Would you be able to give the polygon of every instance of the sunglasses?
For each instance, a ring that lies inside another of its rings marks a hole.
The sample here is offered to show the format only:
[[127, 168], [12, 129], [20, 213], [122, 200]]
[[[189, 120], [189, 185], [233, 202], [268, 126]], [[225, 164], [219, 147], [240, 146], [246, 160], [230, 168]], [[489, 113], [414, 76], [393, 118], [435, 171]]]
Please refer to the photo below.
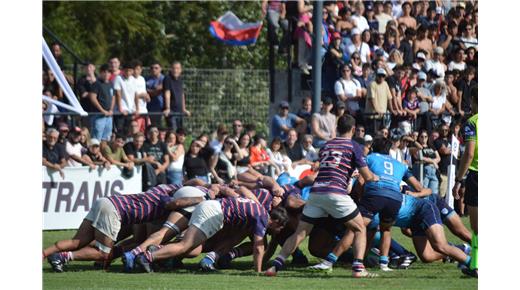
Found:
[[242, 125], [240, 124], [233, 124], [233, 127], [242, 127]]

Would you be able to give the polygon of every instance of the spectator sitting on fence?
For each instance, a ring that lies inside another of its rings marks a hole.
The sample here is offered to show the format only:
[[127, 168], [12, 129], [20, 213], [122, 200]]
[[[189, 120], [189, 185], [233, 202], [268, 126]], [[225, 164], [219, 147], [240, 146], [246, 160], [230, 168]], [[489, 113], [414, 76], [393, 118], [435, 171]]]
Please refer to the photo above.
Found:
[[327, 97], [323, 100], [320, 112], [312, 114], [311, 129], [312, 135], [315, 136], [314, 142], [314, 146], [320, 148], [328, 141], [336, 137], [336, 116], [329, 111], [333, 108], [332, 98]]
[[185, 152], [183, 143], [178, 140], [177, 135], [174, 131], [168, 131], [166, 135], [166, 146], [168, 150], [168, 154], [170, 158], [170, 162], [167, 168], [167, 182], [170, 184], [182, 184], [183, 180], [183, 174], [182, 170], [184, 161]]
[[[147, 103], [147, 108], [149, 112], [153, 113], [157, 113], [162, 112], [164, 107], [163, 88], [163, 84], [164, 76], [161, 71], [161, 65], [156, 61], [152, 61], [150, 68], [150, 74], [146, 80], [146, 86], [147, 92], [150, 97], [150, 102]], [[159, 115], [150, 115], [151, 125], [157, 127], [161, 125], [162, 115], [158, 114]]]
[[232, 124], [232, 132], [230, 136], [232, 138], [237, 142], [238, 142], [241, 135], [244, 130], [243, 124], [242, 123], [240, 119], [235, 119]]
[[62, 170], [67, 164], [66, 158], [67, 158], [65, 150], [62, 144], [58, 143], [59, 133], [56, 129], [52, 128], [48, 128], [46, 132], [46, 139], [43, 143], [42, 150], [42, 164], [49, 169], [58, 171], [62, 178], [64, 178], [64, 174]]
[[133, 62], [133, 68], [134, 66], [133, 75], [135, 79], [135, 102], [136, 108], [134, 114], [134, 119], [138, 122], [140, 131], [143, 132], [150, 122], [148, 115], [140, 115], [143, 114], [148, 114], [147, 104], [150, 100], [150, 96], [147, 92], [146, 87], [146, 82], [142, 75], [142, 63], [138, 60]]
[[104, 157], [112, 164], [121, 167], [124, 176], [129, 178], [133, 175], [133, 171], [134, 163], [128, 159], [123, 149], [125, 142], [125, 137], [118, 133], [114, 136], [114, 140], [107, 144], [102, 144], [101, 151]]
[[108, 142], [113, 128], [113, 114], [115, 103], [114, 91], [112, 83], [109, 80], [109, 76], [108, 65], [104, 64], [100, 67], [100, 73], [99, 77], [90, 87], [89, 94], [89, 98], [91, 106], [91, 111], [99, 114], [93, 114], [90, 116], [91, 124], [92, 137], [101, 141], [102, 142]]
[[296, 130], [292, 129], [288, 131], [288, 137], [286, 141], [284, 143], [284, 147], [286, 150], [287, 155], [292, 162], [292, 167], [294, 168], [298, 165], [310, 164], [312, 163], [307, 160], [306, 160], [304, 155], [303, 152], [303, 148], [301, 144], [298, 140], [297, 134]]
[[271, 160], [277, 165], [281, 172], [280, 173], [286, 172], [290, 170], [292, 161], [289, 158], [286, 154], [285, 150], [283, 146], [283, 143], [279, 137], [275, 137], [271, 142], [270, 146], [266, 150]]
[[154, 158], [151, 163], [155, 171], [156, 176], [157, 180], [157, 184], [166, 184], [166, 170], [168, 167], [170, 160], [167, 147], [164, 143], [159, 140], [159, 132], [157, 127], [150, 127], [148, 131], [148, 137], [143, 146], [143, 150], [146, 155]]
[[101, 153], [100, 146], [100, 141], [97, 139], [90, 139], [90, 144], [88, 147], [87, 153], [83, 157], [88, 160], [94, 164], [98, 166], [103, 167], [106, 169], [110, 169], [110, 163], [106, 158], [105, 159]]
[[284, 142], [287, 138], [287, 134], [290, 129], [296, 128], [297, 125], [303, 124], [306, 122], [301, 118], [294, 114], [289, 112], [289, 103], [285, 101], [281, 101], [279, 107], [279, 114], [274, 115], [271, 121], [271, 138], [280, 137]]
[[209, 143], [210, 147], [214, 150], [215, 154], [219, 154], [223, 147], [225, 139], [227, 138], [228, 134], [228, 132], [225, 125], [220, 123], [217, 127], [216, 135], [214, 139]]
[[313, 147], [313, 136], [309, 134], [308, 134], [303, 137], [302, 146], [303, 154], [308, 161], [314, 162], [318, 160], [318, 154], [317, 150]]
[[265, 149], [266, 147], [266, 142], [265, 137], [261, 134], [257, 134], [253, 140], [253, 144], [250, 148], [250, 164], [255, 170], [263, 175], [267, 175], [273, 177], [273, 173], [277, 176], [281, 171], [278, 167], [269, 157]]
[[81, 137], [81, 129], [78, 127], [73, 127], [72, 133], [70, 131], [69, 137], [67, 141], [65, 146], [65, 150], [68, 156], [67, 165], [71, 167], [89, 166], [91, 170], [96, 168], [96, 165], [87, 158], [82, 157], [84, 152], [85, 152], [85, 148], [81, 145], [80, 141]]

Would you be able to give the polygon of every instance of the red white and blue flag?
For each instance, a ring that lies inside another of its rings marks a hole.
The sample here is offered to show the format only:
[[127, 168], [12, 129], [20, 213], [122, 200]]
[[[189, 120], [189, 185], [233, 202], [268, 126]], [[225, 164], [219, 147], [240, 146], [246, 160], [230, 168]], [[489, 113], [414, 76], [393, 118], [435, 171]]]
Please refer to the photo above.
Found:
[[251, 23], [244, 23], [232, 12], [228, 11], [217, 20], [210, 23], [209, 29], [212, 36], [228, 45], [240, 46], [255, 43], [260, 33], [262, 26], [262, 21]]

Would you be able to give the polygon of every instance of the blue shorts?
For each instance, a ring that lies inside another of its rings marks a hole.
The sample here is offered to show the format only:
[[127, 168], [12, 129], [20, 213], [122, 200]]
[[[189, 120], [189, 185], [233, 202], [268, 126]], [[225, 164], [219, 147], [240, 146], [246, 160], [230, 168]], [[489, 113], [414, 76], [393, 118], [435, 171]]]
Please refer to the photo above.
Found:
[[441, 219], [443, 222], [449, 217], [456, 212], [453, 209], [448, 205], [444, 199], [438, 195], [433, 195], [433, 193], [429, 199], [429, 200], [435, 203], [440, 212]]
[[396, 219], [402, 202], [388, 197], [377, 195], [363, 195], [360, 202], [358, 207], [360, 211], [362, 216], [368, 218], [372, 219], [376, 213], [379, 213], [381, 223], [393, 223]]
[[425, 201], [420, 207], [417, 211], [413, 219], [412, 220], [412, 224], [411, 228], [412, 232], [412, 236], [424, 236], [427, 229], [434, 225], [434, 224], [438, 224], [442, 225], [442, 222], [439, 210], [436, 205], [428, 200], [423, 200]]

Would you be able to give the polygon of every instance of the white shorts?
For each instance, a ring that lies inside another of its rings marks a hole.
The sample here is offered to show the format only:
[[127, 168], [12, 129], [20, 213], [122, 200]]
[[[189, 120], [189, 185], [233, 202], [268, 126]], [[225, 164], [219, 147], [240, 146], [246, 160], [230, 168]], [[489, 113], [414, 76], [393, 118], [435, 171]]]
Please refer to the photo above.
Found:
[[311, 193], [303, 210], [303, 215], [302, 219], [309, 222], [312, 220], [330, 216], [336, 219], [346, 219], [346, 221], [356, 216], [358, 212], [357, 206], [349, 195], [328, 193], [330, 194], [317, 194]]
[[[183, 186], [183, 187], [176, 191], [173, 195], [172, 200], [176, 200], [180, 198], [191, 197], [205, 197], [206, 195], [204, 192], [196, 187], [190, 186]], [[185, 211], [191, 213], [193, 212], [196, 206], [195, 205], [187, 207], [181, 209]]]
[[223, 228], [224, 221], [224, 217], [221, 206], [220, 201], [216, 200], [211, 200], [207, 201], [204, 201], [195, 207], [188, 225], [193, 225], [202, 231], [208, 239], [221, 229]]
[[117, 211], [117, 210], [111, 201], [108, 198], [104, 197], [97, 200], [94, 204], [85, 218], [87, 220], [91, 221], [94, 228], [98, 230], [105, 235], [110, 238], [115, 242], [117, 239], [118, 234], [121, 228], [121, 220]]

